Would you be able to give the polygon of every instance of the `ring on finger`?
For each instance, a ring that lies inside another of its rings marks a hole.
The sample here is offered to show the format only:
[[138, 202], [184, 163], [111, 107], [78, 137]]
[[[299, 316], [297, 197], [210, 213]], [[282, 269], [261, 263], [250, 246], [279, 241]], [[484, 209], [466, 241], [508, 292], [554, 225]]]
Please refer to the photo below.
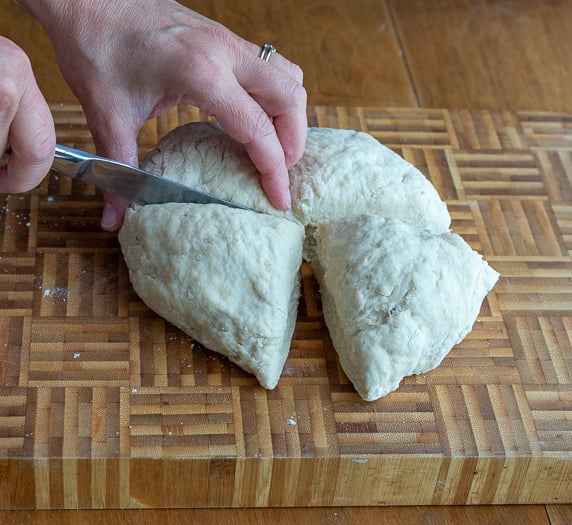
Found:
[[263, 45], [261, 49], [260, 58], [266, 62], [268, 62], [272, 55], [277, 52], [276, 48], [271, 44], [267, 43]]

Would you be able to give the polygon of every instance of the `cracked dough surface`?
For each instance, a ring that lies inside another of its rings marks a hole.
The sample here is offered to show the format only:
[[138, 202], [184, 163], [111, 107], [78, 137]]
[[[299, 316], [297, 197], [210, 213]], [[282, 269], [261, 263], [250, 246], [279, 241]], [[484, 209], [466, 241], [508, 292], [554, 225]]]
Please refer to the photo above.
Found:
[[352, 215], [367, 213], [398, 218], [416, 227], [436, 234], [449, 230], [451, 220], [445, 204], [430, 181], [415, 167], [367, 133], [329, 128], [309, 128], [304, 155], [290, 171], [292, 210], [283, 213], [270, 205], [261, 188], [259, 175], [248, 157], [245, 148], [233, 140], [217, 125], [209, 122], [195, 122], [175, 128], [160, 141], [156, 149], [149, 153], [142, 164], [143, 168], [217, 196], [271, 214], [299, 220], [307, 229], [304, 257], [310, 261], [314, 254], [313, 232], [319, 223]]
[[278, 210], [270, 204], [261, 187], [260, 176], [243, 146], [228, 136], [219, 125], [209, 122], [194, 122], [174, 128], [160, 140], [156, 148], [150, 151], [141, 164], [142, 168], [199, 190], [268, 214], [293, 218], [292, 213]]
[[313, 244], [315, 228], [321, 223], [365, 213], [397, 218], [412, 226], [433, 233], [442, 233], [449, 230], [451, 219], [446, 206], [433, 185], [418, 169], [367, 133], [329, 128], [310, 128], [303, 157], [290, 171], [292, 198], [294, 214], [307, 228], [306, 258], [312, 260], [315, 248]]

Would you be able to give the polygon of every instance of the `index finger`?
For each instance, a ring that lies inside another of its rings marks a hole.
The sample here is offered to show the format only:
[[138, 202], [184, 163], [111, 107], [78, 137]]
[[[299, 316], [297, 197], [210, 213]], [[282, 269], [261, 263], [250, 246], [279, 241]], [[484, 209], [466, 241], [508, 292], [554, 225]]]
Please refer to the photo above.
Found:
[[243, 57], [242, 61], [237, 65], [235, 73], [239, 83], [264, 111], [270, 118], [283, 150], [287, 167], [291, 168], [301, 157], [304, 150], [307, 131], [307, 115], [306, 111], [307, 95], [302, 83], [303, 77], [302, 69], [279, 54], [274, 52], [266, 62], [255, 56]]
[[289, 178], [284, 149], [272, 121], [265, 111], [245, 92], [239, 86], [233, 94], [233, 98], [227, 98], [228, 106], [222, 108], [216, 115], [217, 119], [230, 136], [243, 144], [248, 154], [261, 176], [261, 183], [264, 190], [271, 203], [279, 209], [285, 210], [291, 208], [291, 199], [289, 185]]
[[244, 145], [249, 156], [260, 173], [262, 186], [266, 194], [273, 205], [284, 210], [290, 207], [289, 177], [286, 162], [284, 148], [276, 132], [271, 116], [245, 91], [231, 71], [224, 71], [220, 78], [204, 91], [209, 95], [190, 101], [200, 106], [207, 113], [214, 115], [229, 135], [237, 141]]
[[264, 72], [263, 74], [251, 75], [243, 78], [241, 83], [249, 94], [270, 118], [275, 132], [283, 150], [286, 164], [289, 169], [299, 160], [303, 153], [307, 134], [306, 91], [300, 84], [276, 80], [273, 72]]

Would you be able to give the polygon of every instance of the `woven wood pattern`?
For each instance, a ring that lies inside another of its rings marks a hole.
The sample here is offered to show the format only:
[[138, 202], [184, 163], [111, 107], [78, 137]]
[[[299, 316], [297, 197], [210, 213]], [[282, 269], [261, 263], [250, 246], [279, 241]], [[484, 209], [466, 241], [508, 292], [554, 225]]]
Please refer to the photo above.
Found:
[[[365, 130], [409, 160], [429, 177], [449, 206], [454, 228], [501, 273], [500, 281], [485, 301], [473, 331], [430, 373], [405, 379], [397, 391], [376, 402], [362, 402], [341, 370], [323, 321], [317, 285], [309, 265], [302, 266], [303, 292], [291, 351], [277, 389], [269, 392], [259, 387], [255, 379], [225, 359], [203, 348], [150, 311], [133, 292], [115, 235], [100, 231], [101, 195], [91, 187], [53, 174], [29, 194], [2, 196], [0, 208], [0, 473], [0, 508], [219, 506], [572, 502], [572, 116], [546, 113], [327, 107], [311, 107], [309, 125]], [[52, 106], [59, 142], [94, 151], [81, 108], [67, 104]], [[139, 136], [142, 157], [169, 130], [182, 123], [207, 118], [195, 108], [183, 105], [146, 125]]]

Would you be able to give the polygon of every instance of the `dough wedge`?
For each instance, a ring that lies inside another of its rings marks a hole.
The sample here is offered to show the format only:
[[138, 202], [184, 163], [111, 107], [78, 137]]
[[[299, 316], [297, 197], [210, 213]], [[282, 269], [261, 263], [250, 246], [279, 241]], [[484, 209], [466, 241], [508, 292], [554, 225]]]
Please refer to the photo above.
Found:
[[371, 401], [384, 396], [396, 389], [404, 377], [429, 371], [438, 366], [449, 351], [470, 332], [480, 310], [482, 301], [497, 281], [499, 275], [460, 236], [449, 232], [438, 235], [430, 234], [397, 220], [370, 215], [362, 215], [321, 224], [317, 231], [317, 255], [312, 265], [319, 282], [325, 320], [342, 368], [362, 398]]
[[161, 204], [128, 209], [119, 238], [132, 285], [139, 296], [152, 310], [208, 348], [225, 356], [245, 370], [255, 375], [262, 386], [270, 390], [276, 386], [288, 354], [296, 319], [300, 285], [299, 269], [302, 260], [303, 228], [299, 224], [273, 216], [212, 204]]

